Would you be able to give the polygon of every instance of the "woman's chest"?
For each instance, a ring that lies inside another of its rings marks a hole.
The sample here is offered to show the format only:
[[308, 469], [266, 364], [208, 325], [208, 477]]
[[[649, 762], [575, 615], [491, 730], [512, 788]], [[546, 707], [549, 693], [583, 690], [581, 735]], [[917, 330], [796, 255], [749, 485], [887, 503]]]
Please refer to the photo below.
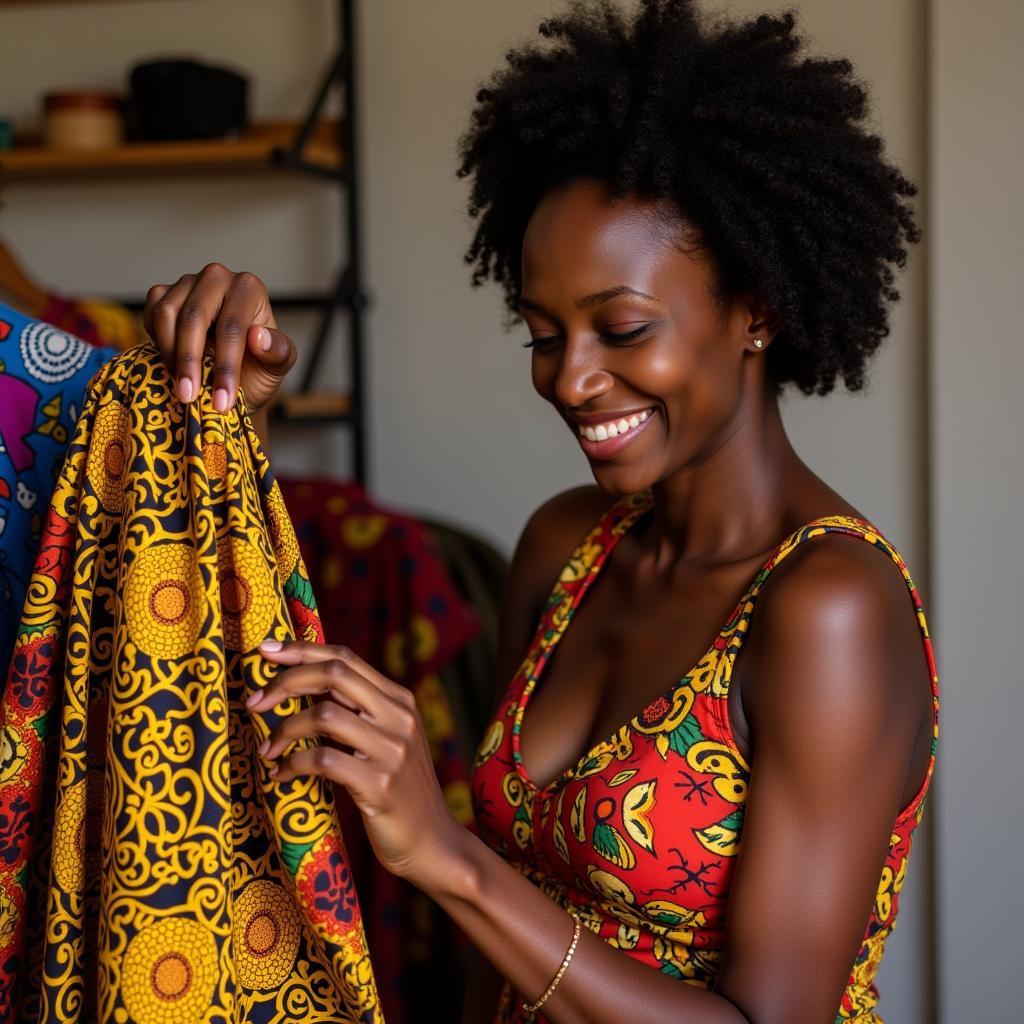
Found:
[[612, 925], [670, 936], [719, 928], [739, 843], [749, 770], [723, 733], [724, 695], [715, 696], [712, 671], [700, 691], [685, 682], [657, 698], [637, 716], [590, 749], [573, 769], [545, 788], [534, 787], [517, 756], [518, 703], [514, 685], [480, 748], [473, 779], [475, 809], [481, 836], [511, 862], [523, 865], [580, 906], [587, 906]]
[[519, 739], [522, 759], [530, 777], [541, 787], [575, 764], [592, 747], [613, 733], [684, 678], [700, 661], [734, 608], [739, 584], [729, 573], [695, 575], [677, 580], [672, 586], [642, 589], [612, 573], [570, 615], [570, 620], [544, 663], [529, 702]]

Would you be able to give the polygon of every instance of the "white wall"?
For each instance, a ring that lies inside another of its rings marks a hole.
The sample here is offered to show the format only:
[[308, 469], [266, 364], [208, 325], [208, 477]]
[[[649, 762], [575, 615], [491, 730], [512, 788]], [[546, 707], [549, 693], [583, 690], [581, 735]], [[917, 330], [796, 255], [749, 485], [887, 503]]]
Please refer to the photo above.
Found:
[[1009, 1024], [1024, 1021], [1020, 992], [1024, 887], [1019, 882], [1024, 831], [1024, 801], [1019, 752], [1024, 726], [1024, 671], [1018, 645], [1021, 629], [1020, 581], [1024, 567], [1021, 509], [1024, 505], [1023, 420], [1020, 395], [1024, 372], [1019, 280], [1024, 262], [1024, 221], [1018, 196], [1024, 155], [1021, 115], [1024, 81], [1018, 46], [1024, 35], [1024, 6], [1017, 0], [990, 0], [979, 7], [954, 0], [933, 0], [931, 23], [931, 364], [932, 536], [937, 615], [932, 616], [944, 685], [937, 796], [938, 910], [940, 928], [939, 987], [942, 1024]]
[[[472, 291], [461, 257], [470, 236], [464, 185], [454, 179], [455, 141], [465, 125], [475, 89], [511, 44], [532, 33], [539, 18], [557, 9], [554, 0], [366, 0], [360, 6], [360, 69], [367, 280], [376, 300], [369, 319], [372, 476], [376, 491], [388, 502], [440, 515], [482, 531], [508, 550], [530, 510], [554, 491], [588, 479], [586, 465], [567, 432], [531, 391], [521, 331], [504, 334], [496, 290]], [[214, 259], [261, 273], [274, 292], [323, 285], [337, 253], [336, 211], [328, 190], [317, 183], [273, 178], [255, 181], [89, 183], [69, 188], [14, 186], [5, 194], [0, 229], [34, 272], [68, 292], [133, 293]], [[323, 0], [151, 0], [143, 5], [114, 2], [0, 8], [0, 113], [24, 117], [34, 108], [36, 94], [60, 84], [116, 85], [134, 58], [184, 51], [235, 64], [254, 75], [256, 117], [294, 116], [327, 55], [330, 4]], [[912, 263], [892, 337], [878, 360], [873, 387], [863, 396], [789, 401], [784, 414], [807, 460], [887, 530], [923, 579], [925, 568], [924, 259]], [[917, 180], [924, 179], [924, 0], [864, 0], [857, 4], [804, 0], [796, 4], [820, 50], [849, 54], [874, 89], [876, 120], [897, 160]], [[929, 1019], [928, 833], [915, 851], [902, 917], [882, 972], [883, 1007], [890, 1022], [922, 1024]], [[278, 466], [344, 472], [344, 443], [336, 432], [311, 443], [286, 434], [274, 439]], [[733, 8], [756, 11], [762, 4], [744, 0]]]

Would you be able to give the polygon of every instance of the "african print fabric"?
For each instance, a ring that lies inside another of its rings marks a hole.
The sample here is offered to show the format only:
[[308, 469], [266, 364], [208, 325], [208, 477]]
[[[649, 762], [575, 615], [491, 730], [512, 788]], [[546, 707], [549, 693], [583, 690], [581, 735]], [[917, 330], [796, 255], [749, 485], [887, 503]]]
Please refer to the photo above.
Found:
[[0, 303], [0, 682], [6, 675], [14, 639], [53, 487], [66, 453], [90, 378], [115, 352], [95, 348], [55, 327], [29, 318]]
[[[319, 602], [324, 631], [333, 642], [344, 644], [415, 694], [436, 773], [452, 815], [464, 825], [472, 819], [468, 782], [468, 758], [459, 737], [453, 708], [440, 673], [480, 629], [479, 618], [453, 586], [431, 531], [415, 519], [381, 507], [357, 483], [326, 480], [290, 480], [278, 477]], [[339, 813], [358, 887], [383, 1010], [389, 1024], [448, 1024], [459, 1019], [465, 986], [458, 953], [465, 940], [450, 919], [425, 893], [386, 870], [377, 860], [355, 804], [340, 786], [335, 792]]]
[[[527, 773], [520, 751], [520, 735], [527, 706], [558, 643], [620, 538], [653, 506], [649, 491], [617, 501], [572, 554], [551, 594], [526, 659], [515, 676], [478, 751], [472, 783], [476, 819], [481, 837], [548, 895], [614, 947], [675, 979], [713, 989], [721, 962], [730, 889], [742, 840], [744, 811], [751, 769], [735, 742], [729, 719], [728, 694], [734, 663], [748, 632], [759, 594], [775, 567], [801, 545], [838, 533], [876, 546], [902, 573], [917, 616], [932, 687], [934, 719], [933, 744], [927, 774], [913, 800], [896, 818], [874, 904], [835, 1021], [880, 1024], [874, 980], [887, 938], [894, 927], [914, 831], [921, 818], [924, 798], [933, 772], [938, 708], [937, 681], [931, 643], [920, 599], [902, 558], [871, 524], [844, 516], [815, 520], [787, 538], [761, 568], [704, 657], [674, 685], [545, 787], [537, 787]], [[522, 1014], [520, 998], [507, 985], [495, 1021], [506, 1024], [545, 1019]]]
[[263, 639], [323, 639], [311, 590], [284, 504], [241, 402], [225, 417], [213, 412], [209, 387], [188, 407], [171, 398], [171, 381], [155, 349], [146, 345], [114, 359], [94, 379], [50, 507], [0, 712], [0, 1021], [98, 1021], [104, 1024], [257, 1024], [382, 1021], [356, 895], [329, 785], [314, 777], [275, 785], [255, 749], [297, 701], [273, 714], [248, 716], [244, 699], [279, 671], [256, 652]]

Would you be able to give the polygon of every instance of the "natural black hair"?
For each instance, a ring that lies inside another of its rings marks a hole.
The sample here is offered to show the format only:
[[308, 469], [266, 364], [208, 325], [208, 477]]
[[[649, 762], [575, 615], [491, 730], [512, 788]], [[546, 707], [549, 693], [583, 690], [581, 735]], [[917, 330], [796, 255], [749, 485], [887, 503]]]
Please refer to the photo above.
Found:
[[888, 304], [898, 298], [894, 271], [906, 264], [907, 246], [920, 238], [909, 199], [917, 190], [885, 156], [881, 139], [866, 129], [867, 96], [848, 60], [807, 56], [792, 13], [714, 22], [702, 15], [695, 0], [643, 0], [631, 15], [609, 0], [588, 0], [539, 25], [543, 41], [509, 51], [505, 63], [478, 93], [470, 127], [461, 141], [459, 176], [472, 178], [468, 211], [478, 224], [465, 260], [474, 267], [473, 284], [497, 280], [514, 312], [521, 288], [521, 246], [527, 223], [539, 200], [549, 191], [587, 177], [604, 182], [614, 195], [671, 201], [711, 255], [726, 295], [749, 288], [779, 316], [781, 326], [767, 353], [770, 376], [779, 386], [790, 381], [806, 393], [828, 393], [839, 376], [851, 391], [864, 386], [866, 361], [889, 331]]

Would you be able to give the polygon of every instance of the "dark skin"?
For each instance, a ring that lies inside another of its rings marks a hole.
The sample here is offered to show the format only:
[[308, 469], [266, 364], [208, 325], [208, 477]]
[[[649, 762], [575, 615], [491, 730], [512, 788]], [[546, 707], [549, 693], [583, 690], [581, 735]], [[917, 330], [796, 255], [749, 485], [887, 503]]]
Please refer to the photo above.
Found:
[[[524, 241], [523, 315], [534, 338], [533, 383], [577, 436], [580, 424], [651, 409], [645, 429], [610, 459], [583, 443], [598, 485], [558, 496], [534, 513], [517, 547], [504, 612], [500, 674], [507, 680], [527, 650], [541, 605], [568, 554], [616, 495], [653, 488], [654, 514], [622, 541], [567, 632], [529, 708], [522, 735], [523, 760], [532, 779], [543, 785], [666, 689], [702, 655], [764, 559], [787, 534], [819, 515], [858, 513], [800, 462], [785, 434], [763, 356], [778, 326], [750, 294], [722, 301], [715, 294], [714, 264], [670, 209], [635, 198], [613, 202], [600, 184], [581, 182], [540, 202]], [[766, 587], [733, 677], [729, 706], [736, 738], [752, 766], [743, 841], [730, 901], [725, 955], [715, 993], [680, 983], [632, 959], [584, 929], [570, 967], [543, 1011], [555, 1024], [674, 1020], [703, 1024], [824, 1024], [833, 1020], [870, 911], [894, 821], [926, 774], [931, 724], [929, 680], [915, 615], [902, 578], [887, 559], [861, 541], [837, 537], [804, 545], [779, 567]], [[293, 643], [263, 645], [263, 655], [285, 669], [249, 704], [259, 714], [300, 693], [322, 699], [286, 721], [262, 748], [280, 782], [312, 771], [346, 787], [361, 811], [373, 847], [384, 866], [425, 890], [456, 920], [487, 960], [529, 1000], [543, 992], [568, 946], [573, 927], [565, 912], [450, 817], [434, 773], [422, 726], [410, 694], [345, 649]], [[291, 752], [293, 740], [312, 735], [330, 742], [316, 751]], [[488, 1021], [495, 1005], [490, 995], [466, 1019]]]
[[234, 406], [241, 387], [251, 419], [264, 445], [269, 445], [267, 406], [296, 358], [294, 343], [278, 328], [264, 284], [255, 275], [246, 272], [236, 273], [217, 263], [211, 263], [197, 274], [186, 274], [172, 285], [158, 284], [149, 289], [143, 314], [144, 327], [157, 346], [173, 376], [177, 400], [188, 404], [199, 396], [203, 351], [210, 346], [214, 353], [213, 407], [223, 413]]

